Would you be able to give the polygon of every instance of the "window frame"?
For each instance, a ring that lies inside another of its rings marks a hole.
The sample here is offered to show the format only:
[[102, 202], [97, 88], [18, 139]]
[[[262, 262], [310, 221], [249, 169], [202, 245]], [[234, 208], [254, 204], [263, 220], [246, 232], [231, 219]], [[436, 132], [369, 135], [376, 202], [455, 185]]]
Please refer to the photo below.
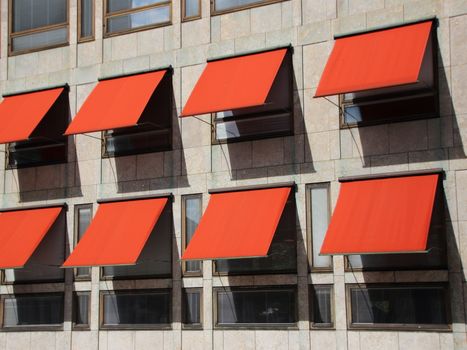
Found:
[[184, 22], [188, 22], [203, 18], [202, 17], [202, 1], [200, 0], [196, 0], [198, 1], [199, 11], [198, 15], [190, 16], [186, 16], [186, 1], [188, 0], [182, 0], [181, 3], [181, 21]]
[[[291, 285], [269, 285], [239, 286], [217, 287], [212, 288], [213, 297], [212, 301], [213, 305], [212, 313], [213, 321], [213, 329], [230, 330], [228, 329], [237, 330], [252, 330], [250, 329], [259, 330], [263, 329], [266, 330], [277, 329], [286, 330], [298, 330], [299, 315], [298, 310], [298, 289], [296, 284]], [[279, 290], [293, 292], [295, 298], [294, 317], [296, 322], [288, 324], [289, 323], [245, 323], [222, 325], [218, 324], [218, 292], [225, 292], [246, 291], [261, 291], [265, 292], [270, 291], [275, 291]]]
[[[203, 287], [190, 287], [186, 288], [182, 288], [182, 304], [181, 302], [182, 318], [181, 324], [183, 330], [202, 330], [204, 323], [204, 308], [203, 291]], [[186, 317], [185, 313], [187, 309], [186, 301], [185, 296], [187, 291], [197, 293], [200, 295], [200, 323], [193, 324], [191, 323], [186, 323]]]
[[[91, 212], [91, 219], [90, 223], [92, 222], [94, 214], [93, 209], [93, 203], [85, 203], [79, 204], [74, 205], [74, 213], [73, 236], [73, 250], [75, 249], [78, 243], [79, 221], [79, 213], [80, 209], [84, 209], [89, 208]], [[90, 273], [87, 275], [79, 276], [77, 273], [78, 268], [73, 268], [73, 275], [75, 281], [90, 281], [92, 277], [92, 267], [88, 267]]]
[[[73, 331], [86, 331], [90, 330], [91, 316], [91, 301], [92, 295], [91, 291], [73, 291], [72, 298], [73, 302], [72, 309], [72, 327]], [[87, 310], [88, 323], [86, 324], [77, 324], [76, 321], [76, 315], [77, 313], [76, 306], [77, 297], [81, 295], [87, 295], [88, 297]]]
[[[154, 289], [129, 289], [107, 290], [100, 290], [99, 295], [99, 330], [172, 330], [173, 314], [172, 306], [173, 304], [172, 298], [173, 296], [172, 289], [166, 288], [158, 288]], [[140, 294], [157, 293], [163, 294], [164, 292], [169, 294], [169, 299], [168, 312], [169, 323], [165, 324], [133, 324], [111, 325], [104, 325], [104, 296], [107, 295], [130, 294], [136, 295]]]
[[81, 26], [82, 6], [82, 0], [77, 0], [78, 4], [77, 15], [77, 40], [78, 44], [88, 42], [94, 41], [95, 39], [95, 22], [96, 16], [95, 1], [91, 1], [92, 10], [91, 13], [92, 18], [91, 22], [92, 28], [92, 35], [88, 36], [82, 36]]
[[305, 186], [306, 218], [306, 225], [307, 237], [308, 249], [307, 253], [308, 261], [308, 272], [312, 272], [325, 273], [333, 272], [333, 260], [332, 255], [330, 260], [331, 262], [329, 267], [318, 267], [314, 266], [313, 261], [313, 241], [312, 218], [311, 212], [312, 206], [312, 196], [311, 192], [313, 188], [326, 188], [328, 196], [328, 216], [329, 220], [328, 225], [329, 225], [332, 214], [331, 191], [331, 182], [321, 182], [317, 183], [313, 183], [307, 184]]
[[[347, 129], [357, 127], [375, 126], [378, 125], [389, 124], [419, 120], [440, 118], [440, 108], [439, 77], [438, 54], [439, 47], [437, 38], [436, 23], [434, 20], [430, 33], [432, 50], [433, 88], [425, 90], [417, 88], [399, 93], [395, 92], [396, 97], [392, 98], [386, 94], [377, 94], [368, 98], [365, 102], [369, 101], [370, 103], [375, 101], [388, 102], [392, 101], [394, 103], [405, 100], [409, 100], [418, 96], [432, 93], [434, 101], [435, 107], [433, 114], [427, 114], [416, 116], [406, 117], [400, 116], [386, 119], [371, 121], [363, 121], [350, 124], [345, 122], [345, 105], [359, 105], [352, 102], [346, 102], [343, 94], [338, 94], [339, 114], [339, 129]], [[398, 27], [399, 26], [391, 26], [386, 29]], [[379, 89], [372, 89], [375, 90], [383, 90], [386, 88], [381, 88]]]
[[[0, 332], [13, 332], [24, 331], [28, 332], [41, 331], [63, 331], [66, 318], [65, 301], [65, 291], [55, 291], [53, 292], [44, 292], [24, 293], [20, 293], [4, 294], [0, 295]], [[4, 304], [6, 299], [12, 299], [16, 297], [22, 295], [27, 295], [31, 296], [42, 295], [47, 295], [51, 296], [60, 295], [63, 297], [63, 321], [61, 324], [39, 325], [13, 326], [9, 327], [4, 327], [4, 311], [5, 307]]]
[[[172, 0], [167, 0], [163, 2], [159, 3], [142, 6], [136, 8], [116, 11], [112, 13], [108, 12], [108, 0], [103, 0], [103, 38], [108, 38], [120, 35], [122, 35], [151, 29], [168, 26], [173, 24], [173, 4]], [[164, 7], [169, 5], [169, 21], [160, 23], [143, 26], [137, 28], [129, 29], [117, 32], [108, 33], [108, 27], [107, 20], [113, 17], [135, 13], [160, 7]]]
[[[190, 194], [181, 196], [181, 215], [182, 221], [181, 225], [182, 225], [181, 233], [182, 255], [184, 252], [188, 244], [187, 242], [186, 221], [186, 200], [189, 199], [198, 198], [200, 202], [201, 206], [201, 214], [200, 221], [203, 215], [203, 196], [202, 192], [197, 194]], [[182, 259], [182, 275], [185, 277], [203, 277], [203, 260], [198, 260], [200, 263], [200, 272], [190, 271], [186, 271], [186, 261]]]
[[[449, 287], [447, 282], [435, 283], [430, 283], [370, 283], [366, 284], [350, 283], [345, 285], [345, 300], [347, 312], [347, 330], [378, 330], [409, 331], [425, 331], [448, 332], [452, 332], [452, 326], [451, 309], [449, 291]], [[440, 288], [444, 290], [444, 299], [447, 324], [401, 324], [389, 323], [385, 324], [381, 323], [365, 324], [356, 324], [352, 323], [351, 289], [360, 289], [358, 290], [376, 288], [427, 288]]]
[[[336, 325], [335, 316], [335, 299], [334, 284], [309, 284], [309, 309], [310, 329], [319, 330], [321, 329], [326, 330], [335, 330]], [[331, 297], [330, 296], [331, 324], [323, 323], [314, 323], [314, 309], [315, 305], [314, 304], [315, 288], [320, 288], [325, 287], [330, 289], [330, 293]]]
[[[8, 0], [8, 56], [10, 57], [18, 55], [30, 53], [55, 48], [69, 46], [70, 42], [70, 0], [66, 0], [67, 10], [67, 17], [66, 22], [60, 23], [22, 31], [18, 32], [13, 32], [13, 0]], [[60, 29], [65, 27], [67, 30], [67, 40], [63, 43], [48, 45], [31, 49], [19, 50], [13, 50], [13, 40], [14, 38], [38, 33], [45, 32], [55, 29]]]
[[212, 0], [211, 3], [211, 7], [210, 12], [211, 16], [215, 16], [225, 14], [231, 13], [254, 8], [282, 2], [287, 1], [285, 0], [260, 0], [256, 3], [241, 6], [225, 10], [216, 10], [215, 3], [216, 0]]

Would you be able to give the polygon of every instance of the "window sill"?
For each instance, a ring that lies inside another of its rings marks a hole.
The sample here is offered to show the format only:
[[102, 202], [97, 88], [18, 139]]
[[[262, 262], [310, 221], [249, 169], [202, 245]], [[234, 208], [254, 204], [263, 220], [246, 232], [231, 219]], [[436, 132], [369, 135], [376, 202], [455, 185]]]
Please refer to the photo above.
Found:
[[0, 331], [1, 332], [26, 332], [53, 331], [64, 331], [63, 324], [60, 325], [48, 325], [28, 326], [24, 326], [6, 327], [2, 327]]
[[420, 332], [420, 331], [427, 332], [442, 332], [447, 333], [452, 332], [452, 325], [400, 325], [396, 324], [378, 325], [371, 325], [363, 324], [359, 325], [351, 324], [347, 326], [349, 331], [359, 331], [363, 330], [368, 331], [398, 331], [405, 332], [403, 331], [411, 332], [415, 331]]
[[167, 330], [172, 330], [172, 325], [170, 324], [155, 324], [151, 325], [101, 325], [98, 330], [110, 330], [110, 331], [114, 330], [118, 331], [119, 330]]
[[105, 39], [128, 34], [144, 31], [163, 27], [169, 26], [173, 24], [171, 20], [167, 22], [160, 23], [158, 24], [150, 25], [134, 29], [127, 30], [119, 32], [111, 33], [104, 32], [103, 38]]
[[249, 5], [239, 7], [225, 10], [222, 10], [216, 11], [214, 7], [214, 3], [212, 3], [211, 7], [211, 11], [210, 15], [212, 16], [216, 16], [240, 11], [269, 5], [277, 3], [284, 2], [284, 0], [270, 0], [266, 2], [257, 3]]
[[70, 45], [69, 42], [64, 42], [66, 43], [56, 44], [54, 45], [37, 48], [25, 50], [17, 51], [9, 51], [8, 56], [9, 57], [13, 57], [26, 54], [33, 53], [41, 51], [49, 50], [57, 48], [66, 47]]
[[296, 324], [241, 324], [235, 325], [237, 324], [222, 325], [216, 324], [214, 328], [220, 330], [220, 329], [225, 330], [253, 330], [251, 329], [258, 330], [299, 330], [298, 324], [294, 323]]

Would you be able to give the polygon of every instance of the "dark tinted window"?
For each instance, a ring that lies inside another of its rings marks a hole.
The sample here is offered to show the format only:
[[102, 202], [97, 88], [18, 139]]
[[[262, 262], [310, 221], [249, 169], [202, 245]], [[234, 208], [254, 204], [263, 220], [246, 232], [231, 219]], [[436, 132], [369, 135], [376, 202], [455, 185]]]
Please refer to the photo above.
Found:
[[[185, 247], [187, 247], [199, 223], [202, 213], [202, 199], [201, 195], [191, 195], [183, 198], [184, 212], [185, 217], [183, 218], [184, 222], [184, 226], [183, 227], [184, 231]], [[201, 273], [201, 261], [184, 261], [185, 267], [185, 272], [192, 273]]]
[[310, 286], [311, 298], [311, 308], [312, 322], [314, 326], [323, 327], [333, 327], [333, 320], [332, 305], [333, 301], [332, 290], [332, 286], [326, 286], [314, 285]]
[[31, 326], [40, 325], [59, 325], [63, 323], [64, 317], [64, 299], [63, 294], [33, 294], [29, 295], [25, 294], [21, 294], [22, 295], [9, 296], [4, 299], [3, 320], [3, 327]]
[[[75, 206], [75, 217], [76, 243], [78, 243], [81, 239], [89, 226], [92, 219], [92, 205], [84, 205], [80, 206]], [[81, 267], [75, 269], [75, 276], [78, 278], [90, 278], [91, 273], [91, 269], [88, 267]]]
[[440, 325], [447, 324], [446, 299], [446, 290], [442, 287], [398, 287], [383, 287], [361, 288], [356, 287], [350, 289], [351, 313], [351, 318], [352, 324], [388, 324], [411, 325], [423, 324], [430, 325]]
[[296, 322], [296, 294], [295, 290], [272, 290], [242, 289], [244, 290], [220, 291], [217, 292], [217, 324], [221, 325], [240, 324], [291, 324]]
[[74, 294], [74, 308], [73, 312], [74, 318], [74, 322], [75, 326], [89, 326], [89, 313], [90, 297], [90, 293], [86, 292], [79, 292]]
[[201, 290], [196, 290], [184, 289], [183, 292], [183, 323], [193, 325], [201, 325], [201, 296], [202, 298]]
[[165, 324], [170, 323], [170, 291], [150, 291], [146, 292], [134, 291], [118, 292], [115, 294], [103, 294], [103, 317], [102, 324], [106, 326], [131, 325], [142, 325]]

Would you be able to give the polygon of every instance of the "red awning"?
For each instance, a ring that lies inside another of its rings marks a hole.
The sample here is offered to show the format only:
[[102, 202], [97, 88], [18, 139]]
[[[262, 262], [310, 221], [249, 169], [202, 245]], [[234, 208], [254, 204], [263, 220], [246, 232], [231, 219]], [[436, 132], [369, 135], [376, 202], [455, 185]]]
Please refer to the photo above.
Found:
[[429, 21], [400, 27], [341, 38], [336, 40], [331, 54], [326, 65], [314, 97], [333, 95], [415, 83], [418, 81], [424, 56], [433, 23]]
[[225, 59], [208, 62], [208, 63], [193, 90], [181, 114], [181, 117], [231, 110], [262, 105], [266, 102], [267, 97], [284, 58], [288, 49], [280, 49], [272, 51]]
[[53, 105], [65, 88], [57, 88], [55, 89], [45, 90], [4, 97], [3, 101], [0, 105], [0, 144], [27, 140], [31, 135]]
[[320, 253], [325, 255], [350, 254], [394, 253], [426, 252], [428, 235], [438, 180], [438, 174], [432, 175], [409, 176], [393, 178], [375, 179], [342, 183], [337, 203], [325, 238]]
[[64, 267], [97, 266], [132, 265], [136, 263], [143, 248], [162, 212], [167, 202], [167, 198], [147, 199], [105, 203], [100, 204], [96, 214], [89, 227], [80, 241], [63, 265]]
[[154, 92], [163, 78], [167, 70], [158, 71], [134, 75], [118, 78], [109, 79], [100, 81], [88, 97], [79, 111], [72, 121], [65, 133], [67, 135], [92, 132], [115, 129], [125, 127], [135, 126], [140, 118], [146, 106]]
[[34, 209], [0, 212], [0, 269], [15, 268], [21, 268], [25, 265], [60, 214], [62, 207], [52, 207], [48, 208]]
[[195, 233], [182, 257], [183, 260], [206, 259], [223, 259], [267, 256], [275, 232], [290, 193], [291, 187], [276, 188], [212, 194], [206, 211], [202, 217]]

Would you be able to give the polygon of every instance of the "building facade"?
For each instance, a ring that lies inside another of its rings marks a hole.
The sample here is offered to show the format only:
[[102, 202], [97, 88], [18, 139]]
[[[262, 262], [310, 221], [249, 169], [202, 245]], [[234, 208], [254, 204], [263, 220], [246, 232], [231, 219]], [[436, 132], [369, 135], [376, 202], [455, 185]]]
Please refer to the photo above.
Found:
[[0, 87], [4, 99], [0, 105], [0, 182], [1, 196], [0, 233], [1, 302], [0, 309], [0, 349], [86, 349], [90, 350], [145, 349], [467, 349], [465, 271], [467, 256], [467, 2], [463, 0], [211, 0], [123, 1], [113, 0], [1, 0]]

